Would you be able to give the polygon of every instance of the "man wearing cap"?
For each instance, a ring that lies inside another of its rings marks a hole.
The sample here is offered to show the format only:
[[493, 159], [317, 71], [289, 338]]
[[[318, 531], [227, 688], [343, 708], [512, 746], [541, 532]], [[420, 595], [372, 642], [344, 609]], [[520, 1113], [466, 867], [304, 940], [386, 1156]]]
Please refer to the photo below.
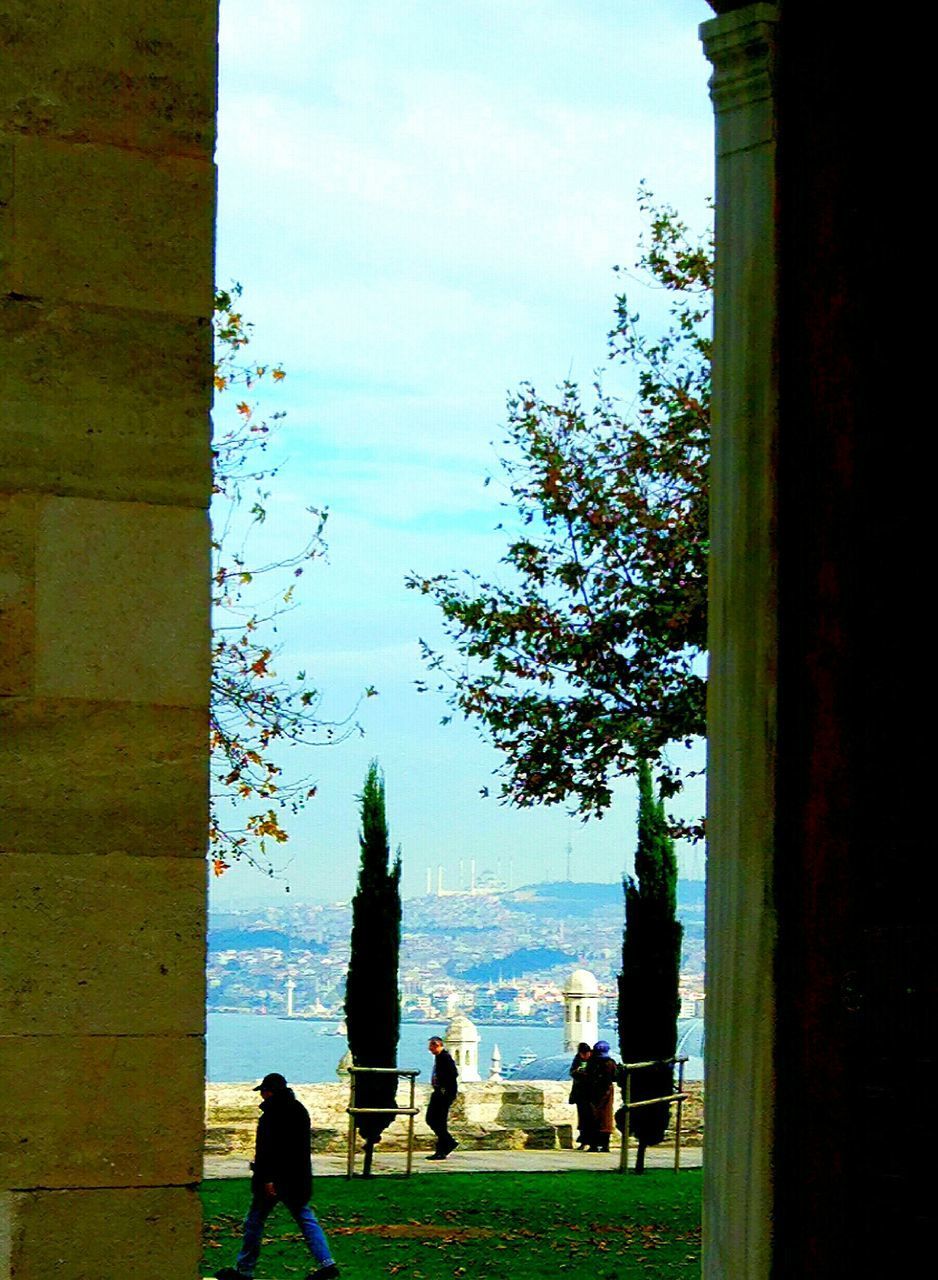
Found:
[[310, 1119], [305, 1107], [299, 1102], [281, 1073], [269, 1073], [254, 1090], [261, 1093], [261, 1114], [257, 1127], [252, 1179], [252, 1201], [244, 1223], [242, 1246], [234, 1268], [225, 1268], [217, 1273], [216, 1280], [252, 1280], [259, 1255], [264, 1222], [279, 1199], [294, 1218], [317, 1265], [306, 1280], [329, 1280], [340, 1275], [322, 1230], [309, 1205], [312, 1181], [310, 1146]]

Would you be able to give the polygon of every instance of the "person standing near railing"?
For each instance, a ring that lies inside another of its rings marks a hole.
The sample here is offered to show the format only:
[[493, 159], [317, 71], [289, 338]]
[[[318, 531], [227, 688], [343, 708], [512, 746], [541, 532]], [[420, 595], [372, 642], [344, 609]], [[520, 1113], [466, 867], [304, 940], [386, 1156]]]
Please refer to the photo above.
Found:
[[594, 1044], [587, 1066], [587, 1081], [593, 1128], [590, 1134], [589, 1151], [609, 1153], [613, 1125], [614, 1091], [617, 1068], [615, 1060], [611, 1056], [609, 1042], [601, 1040]]
[[572, 1062], [569, 1073], [572, 1081], [569, 1099], [570, 1104], [576, 1105], [578, 1133], [577, 1142], [579, 1151], [585, 1150], [593, 1145], [593, 1117], [589, 1094], [588, 1065], [591, 1054], [591, 1046], [584, 1041], [578, 1044], [577, 1053]]

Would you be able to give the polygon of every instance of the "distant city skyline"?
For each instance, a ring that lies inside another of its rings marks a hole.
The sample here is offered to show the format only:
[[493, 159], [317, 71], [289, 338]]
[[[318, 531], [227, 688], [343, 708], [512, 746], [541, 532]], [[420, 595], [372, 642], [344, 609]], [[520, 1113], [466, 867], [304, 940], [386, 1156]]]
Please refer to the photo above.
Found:
[[[568, 376], [587, 384], [601, 364], [620, 280], [611, 267], [634, 262], [641, 221], [634, 196], [640, 181], [699, 226], [712, 185], [712, 131], [706, 66], [694, 27], [711, 13], [703, 0], [661, 0], [654, 7], [590, 0], [436, 6], [369, 0], [350, 6], [338, 0], [221, 0], [218, 281], [242, 281], [244, 315], [254, 323], [256, 359], [285, 363], [286, 381], [258, 397], [265, 412], [287, 412], [272, 459], [282, 462], [256, 552], [277, 559], [296, 546], [306, 507], [329, 506], [329, 563], [312, 566], [298, 584], [299, 607], [278, 625], [282, 674], [304, 669], [323, 691], [323, 716], [342, 720], [368, 684], [380, 691], [358, 708], [364, 734], [335, 747], [284, 752], [285, 768], [298, 763], [318, 781], [318, 797], [288, 824], [292, 840], [276, 853], [283, 875], [273, 881], [240, 865], [212, 884], [212, 904], [281, 901], [288, 883], [293, 897], [326, 902], [350, 897], [357, 873], [357, 795], [372, 756], [385, 769], [392, 843], [403, 846], [403, 893], [419, 895], [429, 869], [476, 859], [479, 872], [509, 866], [516, 883], [565, 878], [568, 841], [574, 873], [612, 884], [630, 864], [635, 841], [635, 787], [620, 782], [608, 817], [583, 825], [559, 807], [512, 810], [481, 796], [501, 758], [468, 724], [440, 725], [447, 708], [439, 695], [417, 693], [420, 636], [438, 646], [441, 630], [431, 604], [403, 587], [404, 575], [470, 568], [492, 573], [504, 548], [497, 459], [506, 394], [527, 378], [546, 391]], [[682, 875], [703, 876], [703, 848], [680, 848]], [[687, 817], [703, 811], [703, 783], [698, 779], [675, 812]], [[661, 298], [647, 291], [639, 300], [652, 330], [661, 320]]]

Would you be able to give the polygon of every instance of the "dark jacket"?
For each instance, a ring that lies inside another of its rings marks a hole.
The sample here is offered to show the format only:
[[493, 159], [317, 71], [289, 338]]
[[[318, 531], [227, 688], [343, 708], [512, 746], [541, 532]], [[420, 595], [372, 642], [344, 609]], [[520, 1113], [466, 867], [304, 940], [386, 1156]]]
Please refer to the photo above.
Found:
[[434, 1090], [451, 1102], [456, 1096], [458, 1088], [457, 1084], [458, 1070], [450, 1054], [444, 1048], [435, 1057], [431, 1082]]
[[304, 1205], [309, 1201], [312, 1183], [310, 1121], [307, 1110], [296, 1098], [292, 1090], [283, 1088], [260, 1104], [262, 1114], [258, 1120], [252, 1178], [252, 1192], [263, 1192], [266, 1183], [274, 1183], [279, 1198], [288, 1204]]
[[577, 1053], [572, 1062], [569, 1072], [572, 1082], [569, 1098], [570, 1104], [589, 1101], [588, 1068], [589, 1059], [583, 1058]]

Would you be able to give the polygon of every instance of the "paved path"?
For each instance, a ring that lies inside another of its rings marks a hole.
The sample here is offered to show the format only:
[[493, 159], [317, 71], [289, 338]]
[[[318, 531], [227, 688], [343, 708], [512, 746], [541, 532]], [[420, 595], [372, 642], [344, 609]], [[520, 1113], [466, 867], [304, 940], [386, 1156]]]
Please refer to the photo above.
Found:
[[[619, 1152], [616, 1148], [609, 1155], [568, 1150], [485, 1151], [460, 1149], [444, 1161], [427, 1161], [425, 1152], [414, 1152], [414, 1174], [440, 1174], [477, 1171], [494, 1172], [565, 1172], [577, 1169], [618, 1169]], [[247, 1162], [243, 1157], [207, 1156], [204, 1163], [204, 1178], [211, 1179], [247, 1177], [249, 1173]], [[314, 1177], [344, 1176], [346, 1171], [345, 1154], [318, 1154], [313, 1157]], [[376, 1175], [404, 1173], [406, 1153], [376, 1151], [373, 1168]], [[646, 1154], [646, 1168], [673, 1167], [673, 1147], [650, 1148]], [[699, 1146], [681, 1150], [681, 1168], [701, 1168], [702, 1150]], [[362, 1159], [360, 1152], [356, 1162], [356, 1172], [361, 1173]], [[634, 1162], [634, 1149], [630, 1158]]]

